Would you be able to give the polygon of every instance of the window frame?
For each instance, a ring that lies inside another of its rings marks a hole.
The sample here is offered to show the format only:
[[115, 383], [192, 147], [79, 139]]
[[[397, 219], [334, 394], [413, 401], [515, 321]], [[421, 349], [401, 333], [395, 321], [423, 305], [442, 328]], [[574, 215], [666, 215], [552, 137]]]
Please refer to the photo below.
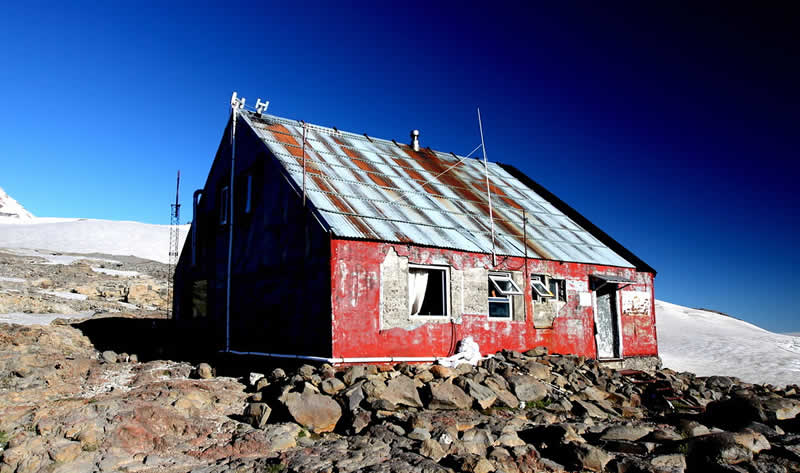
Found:
[[[508, 321], [513, 320], [514, 314], [514, 305], [513, 296], [522, 296], [524, 294], [513, 280], [511, 273], [501, 272], [489, 272], [488, 279], [489, 284], [494, 286], [501, 296], [488, 296], [488, 316], [489, 320], [498, 321]], [[508, 306], [508, 316], [493, 316], [491, 308], [493, 304], [504, 304]], [[498, 284], [497, 280], [504, 280], [510, 282], [514, 290], [510, 291], [503, 290]]]
[[252, 211], [253, 182], [253, 174], [249, 173], [245, 175], [245, 203], [243, 211], [244, 215], [250, 215]]
[[[505, 296], [523, 295], [523, 291], [519, 287], [512, 278], [511, 273], [497, 272], [489, 273], [489, 279], [499, 293]], [[501, 288], [498, 283], [498, 280], [503, 280], [508, 282], [512, 285], [513, 289], [512, 291], [507, 291]]]
[[225, 185], [220, 188], [219, 200], [220, 200], [219, 212], [218, 221], [220, 225], [225, 225], [229, 224], [230, 220], [230, 189], [229, 185]]
[[450, 297], [450, 290], [451, 286], [450, 277], [450, 266], [442, 265], [431, 265], [412, 263], [408, 263], [408, 277], [410, 278], [412, 268], [413, 269], [420, 269], [438, 271], [444, 273], [442, 288], [443, 308], [446, 313], [433, 315], [429, 314], [420, 314], [414, 315], [409, 313], [409, 317], [412, 319], [426, 319], [439, 320], [451, 318]]
[[548, 277], [548, 288], [553, 293], [551, 285], [555, 282], [557, 285], [557, 290], [554, 294], [552, 300], [562, 302], [566, 302], [567, 297], [566, 292], [566, 279]]
[[[544, 302], [555, 297], [549, 289], [549, 285], [547, 282], [547, 276], [540, 274], [532, 274], [530, 277], [530, 281], [531, 289], [535, 292], [537, 296], [534, 302]], [[541, 286], [542, 291], [537, 285], [537, 284]]]

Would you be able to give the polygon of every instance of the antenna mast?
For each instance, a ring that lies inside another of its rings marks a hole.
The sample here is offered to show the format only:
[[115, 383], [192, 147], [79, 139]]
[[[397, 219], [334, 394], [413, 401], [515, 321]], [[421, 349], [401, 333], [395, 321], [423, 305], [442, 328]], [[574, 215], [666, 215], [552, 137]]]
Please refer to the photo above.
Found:
[[175, 268], [178, 260], [179, 250], [179, 243], [180, 207], [179, 198], [180, 170], [178, 170], [177, 175], [176, 192], [175, 203], [171, 205], [170, 218], [171, 216], [170, 225], [169, 260], [168, 277], [167, 308], [168, 318], [172, 315], [173, 300], [174, 276]]
[[491, 227], [492, 253], [492, 261], [493, 267], [497, 265], [496, 259], [495, 240], [495, 232], [491, 194], [491, 189], [490, 185], [487, 158], [487, 154], [485, 148], [480, 111], [478, 107], [477, 111], [481, 141], [481, 146], [483, 154], [484, 168], [486, 176], [487, 194], [489, 215]]

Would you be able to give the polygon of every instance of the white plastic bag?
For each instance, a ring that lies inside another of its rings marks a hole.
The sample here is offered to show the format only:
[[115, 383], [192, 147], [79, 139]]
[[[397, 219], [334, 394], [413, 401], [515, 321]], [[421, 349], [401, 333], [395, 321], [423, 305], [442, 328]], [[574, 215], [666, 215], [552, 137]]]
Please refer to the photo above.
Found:
[[470, 335], [460, 341], [457, 351], [457, 353], [450, 357], [439, 359], [438, 363], [446, 367], [455, 367], [464, 363], [468, 363], [474, 366], [481, 360], [485, 358], [481, 356], [479, 346]]

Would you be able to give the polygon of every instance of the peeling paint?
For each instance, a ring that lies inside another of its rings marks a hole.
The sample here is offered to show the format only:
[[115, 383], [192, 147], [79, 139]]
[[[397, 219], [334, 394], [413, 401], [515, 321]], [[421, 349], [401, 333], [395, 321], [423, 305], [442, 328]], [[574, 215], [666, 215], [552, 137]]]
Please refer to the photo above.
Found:
[[[525, 259], [512, 257], [498, 259], [498, 267], [492, 267], [490, 255], [382, 242], [335, 240], [331, 242], [333, 298], [332, 346], [334, 357], [419, 356], [446, 356], [452, 353], [456, 343], [468, 335], [474, 338], [484, 353], [492, 353], [501, 349], [525, 350], [535, 346], [547, 346], [552, 353], [575, 354], [596, 358], [593, 308], [580, 303], [592, 293], [587, 292], [589, 275], [597, 273], [618, 275], [636, 281], [632, 288], [650, 294], [652, 307], [653, 274], [637, 273], [634, 269], [575, 263], [569, 263], [532, 259], [527, 259], [527, 274], [544, 274], [574, 282], [568, 288], [566, 305], [553, 320], [552, 329], [535, 329], [532, 316], [521, 320], [489, 320], [487, 292], [488, 267], [497, 271], [520, 272], [525, 270]], [[420, 319], [412, 320], [403, 312], [406, 322], [390, 326], [385, 323], [385, 312], [390, 306], [401, 307], [406, 305], [386, 301], [386, 263], [392, 259], [412, 264], [443, 264], [451, 266], [450, 297], [452, 318]], [[656, 356], [655, 319], [651, 317], [633, 316], [623, 313], [621, 318], [624, 356]], [[534, 314], [529, 281], [522, 282], [527, 314]], [[470, 289], [460, 293], [453, 287]], [[481, 291], [474, 290], [477, 284], [483, 284]], [[580, 282], [582, 292], [575, 290]]]
[[622, 299], [622, 312], [631, 315], [650, 315], [651, 300], [649, 292], [639, 291], [621, 291]]

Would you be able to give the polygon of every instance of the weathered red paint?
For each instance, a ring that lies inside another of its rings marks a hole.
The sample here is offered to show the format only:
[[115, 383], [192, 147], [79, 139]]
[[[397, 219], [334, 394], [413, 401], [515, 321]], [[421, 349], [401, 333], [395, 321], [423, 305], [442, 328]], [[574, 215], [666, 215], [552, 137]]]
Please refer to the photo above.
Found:
[[[555, 320], [552, 329], [534, 329], [529, 281], [524, 289], [527, 315], [525, 322], [489, 320], [486, 315], [464, 314], [461, 324], [445, 323], [426, 323], [415, 328], [380, 329], [380, 310], [381, 264], [390, 249], [409, 258], [409, 263], [428, 264], [445, 260], [455, 269], [479, 268], [519, 271], [526, 265], [523, 257], [498, 257], [498, 266], [492, 268], [490, 255], [442, 249], [378, 242], [342, 240], [332, 239], [331, 243], [332, 305], [332, 355], [337, 358], [402, 356], [409, 357], [448, 356], [456, 342], [469, 335], [474, 338], [484, 353], [492, 353], [502, 349], [524, 350], [536, 346], [547, 346], [552, 353], [575, 354], [596, 358], [593, 306], [579, 307], [577, 291], [568, 289], [567, 306]], [[585, 281], [585, 291], [589, 292], [589, 274], [599, 273], [623, 276], [637, 282], [624, 290], [636, 290], [650, 292], [651, 308], [649, 315], [621, 314], [623, 357], [657, 355], [653, 285], [654, 274], [640, 273], [633, 269], [587, 264], [527, 259], [527, 273], [547, 273], [554, 277]]]

